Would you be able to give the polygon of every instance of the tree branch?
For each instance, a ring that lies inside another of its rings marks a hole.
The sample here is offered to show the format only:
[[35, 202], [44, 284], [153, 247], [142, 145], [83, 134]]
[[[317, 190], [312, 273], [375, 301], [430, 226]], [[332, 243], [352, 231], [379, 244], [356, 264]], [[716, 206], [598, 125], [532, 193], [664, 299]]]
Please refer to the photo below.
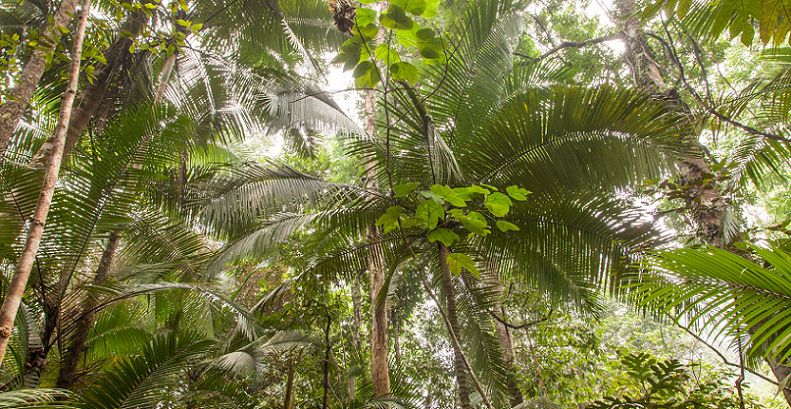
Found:
[[[684, 72], [683, 66], [678, 59], [675, 49], [662, 38], [654, 33], [646, 32], [646, 34], [659, 41], [668, 51], [679, 70], [679, 75], [682, 82], [687, 90], [693, 97], [707, 112], [720, 120], [744, 131], [751, 135], [758, 136], [791, 144], [791, 140], [778, 135], [761, 131], [732, 119], [720, 113], [708, 105], [699, 94], [689, 83]], [[665, 30], [667, 31], [666, 25]]]
[[512, 329], [517, 330], [530, 327], [539, 323], [546, 321], [550, 318], [553, 311], [551, 308], [546, 317], [536, 320], [528, 322], [518, 325], [514, 325], [504, 320], [493, 312], [490, 312], [490, 315], [496, 319], [497, 321], [501, 323], [507, 327]]
[[618, 33], [577, 42], [566, 41], [554, 47], [538, 57], [532, 57], [519, 53], [513, 53], [514, 55], [529, 59], [528, 64], [540, 61], [558, 52], [567, 48], [581, 48], [589, 45], [593, 45], [608, 41], [621, 40], [625, 38], [624, 34], [621, 32]]

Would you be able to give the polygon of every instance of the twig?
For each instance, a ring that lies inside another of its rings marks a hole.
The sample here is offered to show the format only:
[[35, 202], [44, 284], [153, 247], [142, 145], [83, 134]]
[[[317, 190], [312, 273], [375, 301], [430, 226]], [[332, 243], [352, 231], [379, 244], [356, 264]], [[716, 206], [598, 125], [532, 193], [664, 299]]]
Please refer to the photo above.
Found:
[[490, 312], [490, 315], [496, 319], [497, 321], [501, 323], [507, 327], [512, 329], [517, 330], [530, 327], [539, 323], [546, 321], [550, 318], [553, 311], [551, 308], [546, 317], [533, 321], [528, 322], [518, 325], [514, 325], [504, 320], [493, 312]]
[[701, 343], [707, 347], [717, 355], [719, 356], [723, 363], [729, 366], [738, 368], [743, 369], [760, 378], [776, 386], [779, 385], [777, 381], [772, 379], [752, 370], [745, 368], [741, 365], [731, 362], [715, 347], [704, 340], [688, 328], [676, 322], [676, 326], [682, 329], [688, 334]]

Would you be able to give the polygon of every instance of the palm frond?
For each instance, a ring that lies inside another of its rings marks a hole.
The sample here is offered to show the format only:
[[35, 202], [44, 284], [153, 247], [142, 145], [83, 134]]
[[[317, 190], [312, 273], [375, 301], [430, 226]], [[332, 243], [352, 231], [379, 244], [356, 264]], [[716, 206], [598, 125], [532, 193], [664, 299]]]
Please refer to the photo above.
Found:
[[655, 252], [640, 264], [645, 270], [631, 287], [634, 292], [634, 299], [642, 306], [672, 315], [677, 320], [686, 319], [691, 326], [717, 337], [724, 334], [733, 337], [749, 334], [750, 343], [749, 354], [754, 357], [762, 356], [784, 362], [791, 356], [791, 272], [791, 255], [779, 249], [751, 248], [764, 264], [759, 264], [727, 251], [711, 247], [703, 247], [699, 249], [683, 249]]
[[82, 392], [83, 403], [79, 406], [85, 409], [140, 408], [153, 408], [161, 403], [169, 389], [178, 385], [180, 377], [192, 362], [205, 356], [214, 346], [214, 342], [207, 340], [201, 340], [189, 335], [178, 335], [175, 331], [156, 337], [143, 347], [141, 354], [119, 361], [89, 388]]

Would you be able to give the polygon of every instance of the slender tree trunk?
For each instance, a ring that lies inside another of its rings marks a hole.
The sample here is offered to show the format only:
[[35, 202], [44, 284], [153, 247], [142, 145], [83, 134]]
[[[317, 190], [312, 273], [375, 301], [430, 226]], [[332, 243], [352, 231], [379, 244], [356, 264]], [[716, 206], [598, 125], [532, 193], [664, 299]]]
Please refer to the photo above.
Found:
[[399, 320], [395, 320], [393, 327], [394, 332], [393, 336], [394, 350], [394, 359], [397, 368], [400, 364], [400, 324]]
[[[53, 15], [54, 24], [46, 27], [44, 35], [51, 38], [54, 43], [40, 49], [34, 49], [22, 70], [17, 85], [10, 91], [10, 95], [0, 107], [0, 160], [4, 156], [17, 125], [26, 110], [44, 72], [46, 65], [46, 56], [60, 39], [62, 34], [56, 27], [66, 27], [74, 15], [76, 7], [80, 4], [80, 0], [63, 0], [58, 11]], [[43, 42], [39, 41], [43, 47]]]
[[87, 20], [90, 9], [90, 0], [83, 0], [81, 13], [74, 39], [69, 78], [67, 89], [62, 99], [58, 122], [55, 132], [56, 146], [52, 153], [52, 157], [44, 175], [44, 180], [40, 196], [33, 215], [30, 220], [26, 243], [17, 265], [0, 312], [0, 362], [2, 362], [13, 328], [14, 320], [28, 281], [29, 275], [37, 253], [50, 205], [58, 179], [66, 133], [71, 111], [77, 88], [82, 48]]
[[285, 396], [284, 409], [294, 409], [295, 405], [294, 404], [293, 388], [295, 371], [295, 362], [290, 360], [288, 369], [286, 389]]
[[[691, 198], [686, 205], [691, 207], [697, 233], [705, 244], [727, 250], [730, 245], [724, 237], [722, 222], [726, 212], [726, 204], [716, 184], [709, 182], [698, 186], [694, 183], [703, 180], [703, 173], [711, 173], [708, 163], [701, 157], [684, 158], [685, 165], [681, 172], [681, 184], [692, 186], [690, 190]], [[668, 92], [667, 86], [662, 78], [659, 66], [651, 56], [652, 52], [645, 39], [645, 34], [635, 14], [637, 9], [633, 0], [616, 0], [615, 4], [622, 21], [623, 30], [626, 35], [627, 60], [631, 67], [635, 83], [649, 92], [669, 94], [665, 98], [676, 104], [678, 110], [682, 109], [677, 93]], [[780, 383], [791, 373], [788, 364], [764, 358]], [[791, 406], [791, 390], [786, 386], [782, 392], [790, 408]], [[685, 135], [697, 144], [699, 135]]]
[[[377, 306], [377, 296], [384, 286], [385, 276], [382, 250], [375, 245], [371, 252], [369, 258], [370, 289], [371, 307], [371, 368], [374, 398], [379, 398], [390, 393], [390, 384], [388, 354], [388, 317], [386, 296], [381, 304]], [[369, 237], [373, 236], [372, 232]]]
[[[78, 378], [76, 371], [90, 331], [94, 323], [95, 314], [93, 310], [96, 306], [96, 301], [90, 294], [83, 303], [82, 314], [75, 323], [75, 327], [69, 348], [67, 349], [61, 362], [59, 376], [55, 386], [59, 388], [70, 389]], [[106, 247], [96, 271], [93, 282], [94, 285], [102, 285], [107, 282], [109, 271], [120, 241], [120, 231], [113, 231], [108, 240]]]
[[[512, 336], [508, 327], [503, 323], [498, 320], [494, 320], [495, 330], [499, 345], [503, 355], [503, 360], [505, 364], [507, 373], [507, 382], [510, 398], [511, 408], [523, 402], [523, 396], [519, 387], [516, 377], [515, 356]], [[488, 284], [492, 286], [494, 291], [499, 296], [494, 306], [497, 313], [503, 316], [502, 300], [504, 296], [504, 290], [495, 267], [490, 265], [489, 277], [487, 278]]]
[[[361, 293], [360, 282], [360, 273], [356, 272], [354, 278], [352, 285], [351, 295], [353, 308], [353, 318], [352, 341], [355, 351], [362, 351], [361, 333], [362, 321]], [[348, 403], [352, 402], [355, 396], [356, 388], [356, 377], [350, 376], [347, 381], [348, 391]]]
[[[167, 88], [168, 83], [175, 65], [177, 56], [179, 51], [178, 47], [167, 57], [163, 65], [160, 75], [159, 84], [157, 88], [154, 100], [156, 105], [162, 99]], [[185, 11], [179, 8], [176, 18], [181, 19], [186, 19], [187, 15]], [[184, 26], [178, 25], [176, 30], [186, 35], [190, 33]]]
[[166, 59], [160, 75], [159, 84], [155, 96], [155, 101], [161, 101], [165, 91], [167, 88], [167, 84], [172, 72], [175, 65], [176, 59], [176, 51]]
[[[106, 65], [99, 66], [95, 74], [96, 76], [92, 84], [88, 84], [78, 99], [78, 103], [70, 119], [64, 147], [63, 158], [66, 159], [77, 143], [101, 105], [105, 103], [105, 95], [110, 87], [111, 82], [119, 75], [123, 78], [127, 76], [131, 67], [125, 65], [131, 58], [129, 47], [133, 44], [133, 40], [127, 36], [119, 35], [111, 46], [103, 53], [107, 61]], [[122, 32], [129, 33], [133, 37], [137, 37], [148, 22], [148, 18], [144, 11], [140, 10], [131, 14], [122, 28]], [[54, 146], [54, 140], [49, 138], [32, 159], [30, 165], [36, 168], [44, 168]]]
[[328, 409], [329, 389], [329, 367], [331, 351], [330, 334], [332, 317], [329, 315], [327, 315], [327, 322], [325, 330], [325, 343], [326, 347], [323, 368], [323, 400], [322, 409]]
[[[447, 258], [450, 252], [446, 246], [439, 244], [440, 266], [443, 279], [446, 297], [446, 303], [447, 315], [453, 332], [457, 337], [460, 332], [460, 327], [458, 322], [456, 304], [454, 284], [447, 262]], [[460, 405], [461, 409], [471, 409], [470, 398], [470, 390], [467, 381], [467, 375], [465, 362], [461, 350], [454, 345], [454, 362]]]

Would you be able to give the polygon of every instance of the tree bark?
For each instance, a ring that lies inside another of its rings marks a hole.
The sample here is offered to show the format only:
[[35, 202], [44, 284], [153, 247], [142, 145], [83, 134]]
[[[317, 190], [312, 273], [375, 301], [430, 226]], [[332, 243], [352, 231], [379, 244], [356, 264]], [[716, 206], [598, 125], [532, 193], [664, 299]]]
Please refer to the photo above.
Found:
[[284, 409], [294, 409], [295, 405], [294, 404], [293, 387], [294, 381], [295, 367], [296, 363], [290, 360], [289, 363], [285, 396]]
[[[353, 312], [352, 342], [356, 351], [362, 351], [361, 333], [362, 321], [361, 298], [360, 277], [360, 273], [356, 272], [354, 278], [351, 293]], [[350, 376], [347, 381], [348, 397], [348, 403], [350, 403], [354, 400], [356, 389], [356, 377]]]
[[[56, 27], [64, 27], [68, 25], [74, 15], [76, 7], [80, 4], [80, 0], [63, 0], [60, 7], [53, 17], [54, 25], [46, 27], [43, 35], [51, 38], [53, 43], [42, 49], [34, 49], [22, 70], [17, 84], [10, 92], [10, 96], [0, 107], [0, 160], [4, 156], [19, 121], [27, 109], [31, 99], [46, 68], [46, 56], [54, 47], [63, 35]], [[44, 46], [43, 40], [39, 43]]]
[[[681, 184], [692, 186], [687, 204], [692, 212], [698, 235], [705, 244], [727, 250], [731, 245], [724, 236], [722, 222], [726, 212], [726, 204], [716, 184], [712, 182], [696, 186], [695, 182], [703, 180], [702, 173], [711, 173], [708, 164], [702, 156], [683, 159], [685, 164], [681, 172]], [[645, 34], [637, 19], [634, 0], [616, 0], [615, 5], [622, 20], [623, 30], [626, 35], [625, 41], [628, 61], [631, 67], [635, 84], [649, 92], [661, 94], [679, 109], [683, 109], [677, 93], [668, 91], [666, 84], [662, 78], [659, 66], [651, 57], [652, 52], [645, 39]], [[772, 359], [765, 359], [778, 381], [782, 382], [791, 371], [785, 364]], [[787, 387], [782, 390], [787, 403], [791, 408], [791, 390]], [[698, 143], [698, 135], [685, 135], [696, 143]]]
[[13, 330], [14, 320], [28, 281], [29, 275], [37, 253], [49, 209], [57, 182], [61, 163], [66, 131], [71, 113], [71, 109], [77, 89], [83, 41], [88, 15], [90, 11], [90, 0], [83, 0], [82, 7], [71, 54], [71, 61], [68, 85], [61, 102], [59, 118], [55, 131], [56, 146], [52, 153], [50, 162], [45, 172], [43, 186], [33, 215], [30, 220], [26, 243], [17, 265], [0, 312], [0, 363], [3, 358]]
[[[56, 384], [57, 388], [71, 389], [78, 377], [76, 371], [90, 331], [94, 323], [95, 312], [93, 311], [97, 304], [95, 299], [89, 294], [83, 303], [82, 314], [75, 324], [75, 327], [69, 348], [67, 349], [61, 362], [59, 374]], [[120, 231], [113, 231], [108, 240], [106, 247], [96, 271], [93, 282], [94, 285], [102, 285], [107, 282], [109, 271], [116, 253], [120, 239]]]
[[323, 398], [322, 409], [328, 409], [329, 389], [329, 368], [331, 349], [330, 337], [331, 323], [332, 317], [329, 315], [327, 315], [327, 322], [325, 330], [325, 354], [323, 366]]
[[[495, 319], [495, 331], [506, 368], [507, 374], [507, 386], [509, 391], [511, 408], [523, 403], [523, 396], [519, 387], [516, 377], [515, 356], [512, 336], [508, 327], [503, 323]], [[492, 286], [495, 293], [499, 295], [495, 305], [495, 311], [503, 316], [502, 300], [504, 296], [504, 290], [497, 271], [490, 265], [489, 274], [491, 275], [487, 278], [488, 284]]]
[[[104, 98], [112, 82], [119, 73], [122, 79], [127, 76], [130, 68], [127, 63], [131, 56], [129, 48], [134, 42], [130, 37], [118, 35], [114, 43], [103, 53], [108, 64], [99, 66], [95, 74], [96, 78], [92, 83], [88, 85], [82, 93], [70, 119], [64, 147], [63, 158], [66, 159], [77, 143], [101, 105], [106, 102]], [[133, 37], [137, 37], [147, 23], [148, 18], [144, 11], [139, 10], [130, 15], [121, 30], [128, 33]], [[54, 140], [50, 139], [41, 147], [31, 160], [30, 165], [36, 168], [44, 168], [54, 146]]]
[[[390, 384], [388, 354], [388, 322], [387, 301], [386, 296], [381, 304], [377, 306], [377, 296], [382, 289], [385, 279], [383, 252], [381, 245], [372, 245], [369, 256], [370, 297], [371, 303], [371, 370], [374, 396], [374, 400], [390, 393]], [[376, 132], [375, 116], [376, 112], [376, 90], [367, 90], [365, 94], [364, 106], [365, 112], [365, 130], [367, 134], [373, 136]], [[377, 172], [376, 166], [371, 166], [365, 171], [367, 188], [376, 188]], [[378, 240], [375, 227], [370, 227], [367, 232], [368, 240]]]
[[[460, 332], [460, 327], [458, 322], [454, 284], [447, 262], [447, 258], [450, 253], [449, 249], [442, 244], [439, 244], [440, 266], [445, 290], [447, 315], [453, 332], [457, 337]], [[458, 387], [458, 392], [461, 409], [471, 409], [470, 398], [470, 391], [467, 379], [466, 365], [460, 349], [454, 345], [454, 365]]]
[[[369, 257], [370, 291], [371, 307], [371, 369], [374, 400], [390, 393], [390, 384], [388, 354], [388, 322], [387, 299], [382, 300], [381, 304], [377, 305], [377, 296], [384, 286], [385, 276], [382, 250], [377, 246], [372, 247]], [[370, 228], [369, 238], [373, 236], [373, 228]]]
[[394, 353], [394, 359], [397, 368], [400, 364], [400, 322], [396, 319], [393, 326], [394, 335], [393, 333]]
[[[155, 104], [161, 101], [163, 97], [176, 62], [176, 60], [179, 50], [177, 46], [172, 54], [168, 56], [163, 65], [160, 75], [159, 83], [156, 92], [154, 100]], [[175, 18], [182, 19], [187, 19], [187, 13], [180, 8]], [[177, 24], [177, 32], [185, 33], [185, 37], [190, 32], [183, 26]]]

